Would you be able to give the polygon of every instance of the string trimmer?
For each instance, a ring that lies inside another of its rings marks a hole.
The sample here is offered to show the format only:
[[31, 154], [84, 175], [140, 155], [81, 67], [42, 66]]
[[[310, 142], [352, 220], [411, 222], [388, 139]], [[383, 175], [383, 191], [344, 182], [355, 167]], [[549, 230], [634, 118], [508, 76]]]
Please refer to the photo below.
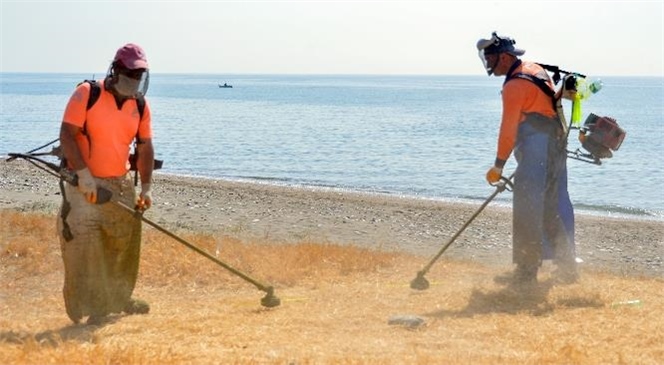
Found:
[[[96, 204], [104, 204], [110, 202], [119, 206], [134, 216], [191, 249], [255, 286], [266, 294], [261, 300], [261, 305], [265, 307], [275, 307], [280, 305], [280, 299], [274, 295], [274, 288], [263, 284], [220, 260], [193, 244], [183, 239], [143, 216], [142, 212], [113, 199], [112, 192], [103, 188], [98, 188], [98, 191]], [[44, 171], [52, 175], [62, 179], [75, 186], [77, 185], [78, 181], [76, 174], [55, 164], [41, 158], [40, 156], [55, 156], [61, 158], [61, 150], [57, 147], [53, 148], [51, 152], [41, 153], [33, 153], [57, 141], [57, 139], [50, 143], [32, 150], [26, 153], [9, 153], [6, 161], [10, 161], [20, 158], [25, 160]]]
[[501, 177], [500, 181], [494, 185], [496, 187], [496, 191], [490, 196], [486, 200], [480, 207], [461, 228], [459, 231], [457, 231], [424, 268], [418, 272], [416, 278], [411, 281], [410, 286], [413, 289], [420, 290], [424, 290], [428, 289], [430, 285], [428, 281], [424, 276], [447, 249], [460, 235], [470, 224], [485, 208], [498, 194], [505, 190], [511, 190], [512, 184], [511, 180], [514, 175], [513, 173], [509, 178]]

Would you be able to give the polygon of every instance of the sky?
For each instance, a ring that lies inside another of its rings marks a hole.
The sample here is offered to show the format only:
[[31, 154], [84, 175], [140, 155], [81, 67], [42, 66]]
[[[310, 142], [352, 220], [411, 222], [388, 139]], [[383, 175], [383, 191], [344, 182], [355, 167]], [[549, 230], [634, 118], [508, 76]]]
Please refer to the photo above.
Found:
[[478, 38], [489, 38], [493, 31], [515, 39], [519, 48], [527, 49], [523, 59], [556, 65], [566, 70], [600, 76], [664, 76], [664, 1], [550, 1], [541, 0], [519, 1], [275, 1], [62, 1], [0, 0], [0, 72], [104, 73], [117, 49], [130, 41], [145, 48], [152, 73], [268, 74], [485, 75], [475, 47]]

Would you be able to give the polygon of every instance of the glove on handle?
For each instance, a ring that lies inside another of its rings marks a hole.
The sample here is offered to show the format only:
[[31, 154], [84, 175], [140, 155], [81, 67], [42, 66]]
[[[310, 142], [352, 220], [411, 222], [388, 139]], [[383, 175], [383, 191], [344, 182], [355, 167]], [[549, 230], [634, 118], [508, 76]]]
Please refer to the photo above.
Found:
[[151, 183], [142, 183], [141, 186], [141, 190], [138, 201], [136, 207], [137, 210], [144, 211], [150, 208], [152, 204], [151, 187]]
[[79, 191], [83, 194], [88, 202], [92, 204], [96, 203], [97, 199], [97, 185], [95, 181], [88, 168], [75, 171], [78, 177], [78, 182], [77, 186]]
[[499, 182], [502, 175], [502, 173], [503, 169], [495, 166], [493, 166], [487, 171], [486, 175], [486, 179], [489, 184], [493, 185]]

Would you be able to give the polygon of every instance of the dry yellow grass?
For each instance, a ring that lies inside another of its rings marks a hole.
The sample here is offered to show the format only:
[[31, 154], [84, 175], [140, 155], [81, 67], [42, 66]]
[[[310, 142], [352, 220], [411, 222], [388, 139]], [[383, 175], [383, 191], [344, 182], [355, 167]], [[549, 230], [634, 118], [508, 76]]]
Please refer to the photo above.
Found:
[[[552, 286], [546, 269], [540, 275], [541, 286], [534, 290], [520, 293], [494, 283], [493, 278], [509, 268], [486, 267], [475, 263], [440, 260], [427, 275], [433, 286], [424, 292], [410, 290], [409, 283], [429, 258], [308, 242], [292, 245], [263, 242], [243, 242], [227, 236], [176, 234], [214, 254], [219, 248], [219, 258], [264, 283], [274, 285], [282, 306], [270, 309], [259, 306], [263, 293], [195, 252], [146, 226], [140, 275], [136, 296], [151, 302], [151, 311], [148, 315], [118, 316], [103, 327], [73, 326], [67, 318], [61, 296], [62, 267], [53, 216], [0, 211], [0, 360], [5, 364], [411, 364], [664, 364], [664, 299], [664, 280], [655, 278], [621, 277], [599, 272], [583, 272], [581, 283], [569, 286]], [[416, 314], [427, 321], [417, 329], [387, 325], [391, 315]], [[612, 304], [639, 298], [641, 306]]]

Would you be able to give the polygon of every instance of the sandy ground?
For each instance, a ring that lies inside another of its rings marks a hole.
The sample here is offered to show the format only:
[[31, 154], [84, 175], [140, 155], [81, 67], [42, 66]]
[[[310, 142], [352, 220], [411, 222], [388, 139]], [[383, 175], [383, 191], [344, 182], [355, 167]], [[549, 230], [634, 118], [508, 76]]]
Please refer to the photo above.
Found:
[[[256, 183], [182, 177], [156, 173], [154, 179], [154, 206], [144, 216], [171, 231], [182, 230], [229, 234], [242, 239], [265, 240], [272, 242], [311, 242], [355, 245], [378, 250], [400, 250], [432, 258], [470, 218], [480, 205], [447, 202], [304, 187], [287, 187]], [[660, 221], [604, 217], [576, 214], [577, 255], [583, 260], [582, 269], [589, 268], [632, 276], [664, 276], [664, 222]], [[510, 266], [511, 260], [511, 213], [509, 209], [489, 205], [455, 241], [444, 254], [448, 258], [480, 262], [490, 265]], [[61, 201], [57, 179], [21, 160], [6, 162], [0, 162], [0, 209], [56, 212]], [[493, 192], [488, 188], [487, 196]]]

